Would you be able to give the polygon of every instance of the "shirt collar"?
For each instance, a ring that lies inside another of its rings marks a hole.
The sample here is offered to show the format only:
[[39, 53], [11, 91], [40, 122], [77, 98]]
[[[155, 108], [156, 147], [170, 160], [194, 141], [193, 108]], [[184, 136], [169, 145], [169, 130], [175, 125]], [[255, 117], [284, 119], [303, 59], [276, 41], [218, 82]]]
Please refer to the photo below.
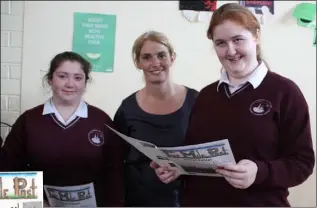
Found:
[[[74, 114], [75, 115], [82, 118], [87, 118], [88, 116], [88, 107], [86, 102], [82, 100], [81, 101]], [[42, 115], [50, 114], [58, 112], [57, 111], [57, 110], [51, 98], [45, 102]]]
[[[261, 83], [265, 77], [268, 71], [268, 69], [264, 62], [262, 61], [258, 67], [254, 70], [248, 78], [247, 81], [248, 82], [252, 85], [255, 90]], [[219, 91], [219, 87], [221, 83], [225, 83], [230, 84], [227, 73], [226, 72], [223, 68], [221, 71], [221, 74], [217, 88], [217, 91]]]

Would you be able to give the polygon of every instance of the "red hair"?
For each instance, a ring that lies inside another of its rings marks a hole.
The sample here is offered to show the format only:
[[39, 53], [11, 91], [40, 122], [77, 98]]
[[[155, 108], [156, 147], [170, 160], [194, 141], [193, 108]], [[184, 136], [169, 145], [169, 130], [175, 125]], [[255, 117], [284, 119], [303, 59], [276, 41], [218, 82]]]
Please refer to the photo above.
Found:
[[[235, 3], [227, 3], [218, 8], [213, 14], [211, 19], [207, 33], [207, 35], [208, 39], [213, 40], [213, 35], [215, 27], [221, 24], [225, 21], [229, 20], [238, 24], [242, 26], [253, 34], [254, 37], [258, 37], [258, 35], [260, 32], [260, 24], [257, 19], [250, 10], [243, 6], [239, 4]], [[261, 49], [259, 44], [257, 44], [257, 59], [258, 61], [262, 60], [261, 53]]]

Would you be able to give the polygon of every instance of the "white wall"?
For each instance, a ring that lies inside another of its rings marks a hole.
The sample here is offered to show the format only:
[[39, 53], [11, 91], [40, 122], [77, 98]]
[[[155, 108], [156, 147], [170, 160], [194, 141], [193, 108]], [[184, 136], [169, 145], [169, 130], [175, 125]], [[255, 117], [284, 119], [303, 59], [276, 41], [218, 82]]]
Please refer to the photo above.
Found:
[[[23, 34], [23, 12], [24, 6], [22, 1], [1, 1], [1, 121], [9, 124], [13, 124], [20, 113], [21, 77], [22, 48], [23, 44], [22, 42]], [[4, 139], [9, 131], [9, 128], [5, 126], [1, 126], [1, 137]]]
[[[206, 37], [206, 30], [209, 23], [190, 23], [184, 19], [178, 9], [178, 1], [171, 2], [167, 1], [149, 2], [145, 1], [139, 2], [111, 2], [105, 1], [91, 2], [55, 2], [51, 1], [43, 2], [27, 1], [25, 6], [24, 23], [24, 38], [22, 76], [21, 107], [22, 111], [35, 106], [44, 101], [48, 96], [42, 88], [42, 77], [47, 69], [50, 61], [54, 55], [65, 50], [71, 50], [73, 21], [73, 12], [87, 12], [111, 14], [117, 14], [116, 48], [114, 73], [93, 73], [93, 83], [89, 86], [85, 97], [87, 101], [103, 109], [112, 116], [123, 98], [143, 86], [142, 74], [136, 70], [131, 59], [131, 47], [136, 37], [146, 30], [153, 29], [166, 33], [173, 43], [178, 54], [173, 70], [173, 74], [175, 81], [198, 89], [218, 79], [220, 66], [211, 43]], [[271, 24], [263, 26], [262, 37], [263, 49], [266, 59], [269, 63], [272, 71], [275, 71], [294, 80], [301, 88], [310, 106], [313, 136], [314, 142], [316, 137], [316, 49], [312, 47], [313, 35], [312, 30], [298, 27], [295, 20], [290, 15], [297, 2], [275, 1], [275, 8], [276, 14]], [[310, 179], [302, 185], [291, 190], [290, 200], [293, 206], [316, 206], [316, 172]], [[218, 1], [219, 5], [226, 2]]]

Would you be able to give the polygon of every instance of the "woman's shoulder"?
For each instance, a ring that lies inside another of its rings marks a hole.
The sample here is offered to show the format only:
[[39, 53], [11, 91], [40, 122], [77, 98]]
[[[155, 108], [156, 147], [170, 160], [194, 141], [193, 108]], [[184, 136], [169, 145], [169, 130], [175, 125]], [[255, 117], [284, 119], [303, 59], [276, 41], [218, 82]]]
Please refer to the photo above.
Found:
[[185, 88], [187, 92], [186, 93], [186, 100], [193, 100], [191, 101], [195, 100], [199, 93], [200, 92], [195, 89], [191, 87], [184, 85]]
[[188, 106], [190, 108], [192, 107], [195, 101], [197, 96], [198, 96], [199, 92], [195, 89], [184, 85], [184, 86], [186, 89], [186, 95], [185, 100], [183, 106], [184, 108], [184, 106]]
[[197, 96], [199, 92], [199, 91], [195, 89], [188, 86], [183, 86], [187, 89], [187, 93], [193, 95]]
[[138, 91], [136, 91], [132, 93], [126, 97], [121, 101], [119, 105], [118, 110], [122, 111], [126, 110], [133, 109], [136, 107], [136, 95]]

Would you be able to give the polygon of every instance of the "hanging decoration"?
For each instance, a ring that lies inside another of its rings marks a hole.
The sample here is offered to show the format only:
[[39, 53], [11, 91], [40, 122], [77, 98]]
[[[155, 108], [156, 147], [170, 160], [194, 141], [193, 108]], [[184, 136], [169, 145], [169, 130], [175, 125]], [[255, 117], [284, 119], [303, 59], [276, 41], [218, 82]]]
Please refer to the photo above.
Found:
[[216, 10], [217, 4], [217, 0], [198, 0], [194, 1], [180, 0], [179, 3], [179, 10], [181, 10], [183, 15], [188, 21], [193, 22], [209, 22], [212, 15], [212, 12]]
[[301, 3], [297, 5], [293, 12], [292, 16], [296, 18], [297, 20], [297, 25], [301, 27], [313, 28], [313, 45], [315, 48], [316, 44], [316, 4], [305, 2], [306, 3]]
[[274, 0], [258, 1], [240, 0], [239, 3], [244, 6], [248, 8], [256, 17], [260, 23], [261, 24], [265, 24], [272, 19], [272, 18], [274, 14]]
[[291, 15], [297, 19], [297, 24], [302, 27], [308, 27], [315, 28], [316, 26], [315, 17], [316, 19], [316, 4], [305, 2], [306, 3], [301, 3], [296, 6], [293, 12], [293, 15]]

